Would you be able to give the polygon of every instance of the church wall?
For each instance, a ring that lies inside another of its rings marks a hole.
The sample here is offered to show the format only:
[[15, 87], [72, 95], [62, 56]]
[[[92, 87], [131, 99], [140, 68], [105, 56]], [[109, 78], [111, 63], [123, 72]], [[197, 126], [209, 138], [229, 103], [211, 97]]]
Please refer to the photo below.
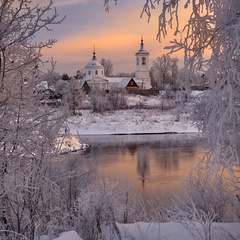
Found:
[[135, 77], [138, 79], [140, 79], [145, 78], [143, 79], [147, 78], [150, 78], [149, 71], [137, 71], [135, 73]]
[[[137, 59], [136, 62], [136, 71], [140, 70], [144, 70], [149, 71], [149, 61], [147, 55], [146, 57], [144, 56], [137, 56], [136, 59]], [[146, 64], [144, 66], [142, 63], [142, 57], [145, 57]]]
[[87, 79], [97, 76], [101, 77], [103, 76], [104, 78], [104, 68], [101, 66], [86, 66], [85, 69], [85, 78]]

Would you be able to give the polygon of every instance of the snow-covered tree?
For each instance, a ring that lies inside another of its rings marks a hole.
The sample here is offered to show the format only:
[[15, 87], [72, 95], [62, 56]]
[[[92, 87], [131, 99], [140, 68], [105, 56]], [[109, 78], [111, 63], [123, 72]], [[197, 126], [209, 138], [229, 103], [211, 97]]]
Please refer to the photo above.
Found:
[[102, 58], [101, 60], [101, 64], [104, 66], [104, 70], [105, 76], [110, 77], [108, 76], [112, 76], [113, 69], [113, 65], [111, 61], [112, 60]]
[[77, 70], [75, 78], [78, 79], [82, 79], [84, 77], [85, 73], [84, 69], [80, 69], [82, 70]]
[[[167, 34], [167, 23], [172, 27], [175, 19], [175, 36], [180, 32], [182, 36], [181, 40], [174, 39], [171, 46], [167, 47], [172, 52], [183, 50], [185, 54], [185, 64], [180, 77], [181, 86], [188, 91], [190, 90], [190, 81], [193, 74], [197, 71], [204, 72], [209, 84], [210, 91], [205, 93], [201, 103], [196, 104], [194, 121], [207, 139], [209, 143], [213, 148], [214, 155], [207, 159], [211, 162], [231, 166], [235, 164], [240, 165], [240, 154], [238, 146], [240, 142], [239, 109], [240, 100], [239, 96], [240, 70], [240, 59], [239, 61], [240, 50], [239, 46], [240, 42], [239, 25], [240, 27], [240, 2], [237, 0], [231, 0], [227, 1], [223, 0], [216, 1], [212, 0], [192, 1], [178, 1], [172, 0], [168, 1], [164, 0], [163, 3], [162, 12], [159, 17], [159, 31], [157, 36], [159, 40]], [[191, 8], [192, 10], [188, 21], [181, 32], [179, 28], [179, 21], [178, 14], [180, 2], [185, 3], [185, 8]], [[144, 7], [144, 10], [150, 18], [150, 9], [155, 4], [151, 1], [147, 1]], [[207, 59], [206, 51], [210, 52], [210, 57]], [[156, 4], [160, 4], [159, 0]]]
[[34, 89], [38, 82], [37, 78], [35, 78], [35, 71], [36, 61], [34, 60], [38, 55], [35, 50], [22, 47], [16, 44], [10, 46], [5, 50], [6, 58], [10, 57], [13, 52], [15, 61], [11, 66], [13, 70], [9, 68], [8, 61], [5, 62], [5, 69], [3, 85], [0, 96], [1, 101], [0, 112], [1, 119], [0, 124], [0, 132], [1, 140], [0, 144], [1, 162], [1, 172], [0, 177], [1, 193], [0, 200], [1, 204], [0, 215], [1, 213], [0, 225], [2, 230], [1, 234], [6, 237], [12, 237], [18, 239], [21, 234], [33, 240], [35, 234], [40, 230], [36, 227], [40, 224], [44, 228], [44, 216], [48, 210], [45, 206], [51, 191], [49, 170], [51, 167], [51, 161], [55, 156], [55, 151], [53, 147], [53, 141], [61, 126], [64, 120], [64, 117], [59, 109], [51, 109], [40, 104], [38, 93], [34, 93]]
[[[201, 104], [197, 104], [194, 121], [207, 139], [209, 143], [213, 148], [214, 156], [208, 159], [213, 164], [220, 164], [231, 167], [235, 164], [240, 165], [240, 152], [238, 147], [240, 143], [240, 133], [239, 118], [240, 110], [239, 106], [240, 102], [239, 92], [240, 80], [240, 35], [239, 31], [240, 23], [240, 0], [231, 0], [227, 1], [223, 0], [203, 0], [199, 1], [191, 0], [161, 0], [154, 1], [150, 0], [146, 0], [141, 16], [146, 13], [149, 18], [151, 17], [151, 11], [161, 5], [159, 20], [159, 24], [157, 37], [159, 41], [166, 36], [168, 27], [174, 29], [175, 39], [171, 41], [171, 45], [166, 47], [172, 53], [179, 51], [184, 51], [185, 65], [181, 72], [180, 81], [182, 89], [185, 89], [188, 94], [191, 91], [190, 86], [192, 75], [197, 71], [204, 72], [209, 82], [210, 91], [206, 93]], [[184, 9], [190, 9], [189, 19], [181, 30], [180, 20], [179, 16], [180, 4], [184, 4]], [[107, 10], [109, 7], [109, 0], [104, 0]], [[210, 54], [209, 58], [206, 56]]]
[[[196, 108], [194, 121], [207, 139], [208, 143], [212, 146], [213, 154], [209, 155], [208, 161], [217, 166], [221, 165], [231, 168], [234, 164], [240, 165], [240, 153], [239, 149], [240, 139], [240, 129], [239, 122], [240, 110], [239, 106], [240, 102], [239, 92], [240, 84], [240, 35], [239, 31], [240, 23], [240, 0], [203, 0], [199, 1], [193, 0], [146, 0], [141, 15], [147, 14], [150, 20], [152, 11], [160, 6], [159, 24], [157, 37], [159, 41], [167, 35], [168, 28], [174, 28], [174, 35], [177, 37], [171, 41], [171, 45], [166, 48], [172, 53], [179, 51], [183, 51], [185, 64], [182, 70], [179, 78], [181, 86], [189, 94], [191, 90], [190, 85], [192, 75], [197, 71], [205, 73], [210, 89], [204, 96], [201, 103], [196, 104]], [[180, 7], [181, 3], [185, 9], [185, 17], [189, 13], [189, 18], [187, 22], [183, 23], [183, 29], [179, 16]], [[110, 0], [104, 0], [107, 11], [109, 8]]]
[[119, 222], [125, 223], [129, 223], [137, 221], [149, 221], [147, 214], [146, 206], [142, 198], [138, 195], [134, 193], [133, 188], [133, 183], [126, 175], [125, 179], [120, 180], [118, 183], [118, 188], [116, 195], [117, 201], [116, 199], [117, 205], [116, 209], [115, 207], [115, 212], [116, 220]]
[[115, 74], [114, 77], [135, 77], [135, 72], [129, 73], [120, 72], [120, 73]]
[[[166, 48], [171, 54], [180, 51], [184, 54], [184, 66], [178, 78], [182, 91], [186, 91], [183, 95], [191, 93], [191, 80], [198, 74], [202, 75], [208, 82], [209, 90], [204, 92], [199, 100], [198, 98], [193, 108], [193, 120], [197, 127], [202, 131], [208, 146], [208, 150], [202, 160], [207, 168], [211, 167], [213, 173], [216, 173], [219, 169], [228, 168], [236, 178], [232, 182], [239, 193], [239, 182], [238, 171], [240, 164], [240, 93], [240, 16], [240, 0], [234, 0], [146, 0], [141, 15], [146, 14], [150, 21], [152, 11], [159, 7], [159, 21], [157, 38], [160, 42], [168, 33], [168, 29], [173, 29], [175, 37]], [[215, 213], [216, 209], [210, 214], [196, 207], [205, 198], [199, 197], [196, 202], [190, 195], [190, 206], [186, 206], [186, 201], [181, 199], [175, 204], [176, 208], [175, 212], [179, 217], [181, 213], [185, 214], [184, 219], [187, 219], [188, 211], [192, 211], [191, 220], [197, 216], [196, 221], [200, 220], [206, 230], [206, 235], [201, 238], [208, 239], [209, 233], [206, 229], [210, 227], [211, 222], [216, 218]], [[107, 11], [109, 8], [110, 0], [104, 0]], [[201, 188], [200, 182], [195, 185], [195, 190]], [[210, 183], [210, 180], [213, 175], [209, 174], [206, 183]], [[182, 14], [189, 19], [186, 21], [181, 19]]]
[[157, 57], [157, 59], [153, 61], [152, 68], [151, 66], [150, 73], [152, 84], [153, 85], [157, 86], [158, 88], [160, 87], [164, 88], [167, 85], [175, 86], [176, 84], [178, 73], [178, 64], [177, 66], [178, 59], [176, 58], [172, 58], [168, 55], [165, 55], [165, 54], [160, 57]]
[[[120, 232], [116, 224], [115, 215], [114, 211], [118, 203], [116, 200], [116, 196], [114, 188], [116, 183], [111, 182], [107, 179], [103, 180], [99, 180], [97, 182], [90, 184], [85, 188], [81, 190], [79, 194], [75, 203], [75, 211], [76, 213], [75, 222], [77, 230], [84, 239], [121, 239]], [[109, 230], [109, 238], [103, 237], [107, 227]]]
[[118, 88], [111, 87], [107, 95], [108, 104], [110, 108], [117, 109], [121, 109], [126, 108], [127, 104], [126, 101], [126, 97], [127, 93], [126, 89]]
[[90, 101], [91, 109], [93, 112], [97, 112], [102, 113], [108, 109], [109, 109], [109, 105], [108, 104], [106, 91], [98, 88], [99, 87], [94, 87], [90, 89], [92, 90], [91, 91], [89, 95], [90, 97]]
[[81, 89], [81, 85], [78, 79], [70, 79], [69, 81], [59, 80], [56, 84], [56, 92], [62, 96], [62, 101], [65, 106], [71, 111], [71, 113], [76, 110], [79, 110], [80, 107], [82, 102], [86, 96], [85, 92]]
[[41, 81], [47, 81], [48, 85], [48, 87], [55, 87], [55, 86], [57, 82], [58, 81], [62, 78], [61, 77], [59, 73], [53, 70], [52, 71], [50, 70], [46, 73], [41, 73], [40, 80]]
[[55, 137], [63, 123], [65, 118], [64, 113], [58, 109], [51, 109], [40, 104], [38, 92], [35, 90], [39, 83], [39, 70], [41, 51], [42, 47], [51, 47], [55, 40], [51, 40], [34, 44], [31, 42], [38, 31], [42, 29], [49, 29], [49, 25], [61, 23], [57, 19], [58, 16], [51, 0], [46, 7], [41, 7], [34, 2], [27, 0], [10, 1], [6, 0], [1, 0], [0, 11], [0, 122], [0, 190], [0, 235], [2, 239], [33, 239], [36, 234], [43, 232], [47, 224], [50, 212], [49, 203], [55, 187], [52, 183], [52, 177], [49, 171], [51, 168], [52, 159], [56, 156], [56, 148], [54, 151], [53, 142]]
[[177, 196], [176, 197], [172, 199], [173, 205], [171, 210], [168, 210], [168, 214], [169, 218], [173, 221], [178, 222], [184, 226], [192, 235], [194, 239], [199, 240], [212, 240], [214, 236], [213, 224], [212, 224], [215, 219], [216, 215], [212, 215], [211, 213], [207, 213], [198, 208], [197, 207], [196, 203], [190, 198], [189, 197], [189, 202], [188, 204], [182, 199]]
[[[236, 219], [235, 202], [237, 201], [233, 190], [230, 186], [231, 181], [227, 180], [222, 174], [217, 174], [210, 180], [208, 172], [204, 171], [201, 169], [196, 168], [195, 170], [190, 172], [189, 179], [184, 182], [181, 193], [173, 197], [167, 207], [166, 206], [168, 216], [171, 221], [178, 222], [181, 224], [193, 235], [194, 239], [204, 240], [219, 239], [215, 236], [216, 232], [211, 222], [220, 222], [235, 221]], [[227, 233], [222, 233], [223, 239], [228, 239]]]
[[67, 73], [63, 73], [62, 78], [62, 80], [67, 81], [71, 80], [70, 79], [70, 77]]

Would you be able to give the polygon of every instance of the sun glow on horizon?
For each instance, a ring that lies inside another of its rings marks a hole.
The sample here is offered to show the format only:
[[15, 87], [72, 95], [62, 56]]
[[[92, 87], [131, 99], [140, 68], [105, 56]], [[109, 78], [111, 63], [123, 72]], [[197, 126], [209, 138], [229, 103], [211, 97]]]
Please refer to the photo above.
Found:
[[[56, 69], [61, 75], [64, 72], [69, 72], [70, 76], [78, 70], [84, 68], [85, 64], [92, 59], [92, 49], [94, 44], [96, 47], [98, 61], [102, 58], [109, 59], [112, 61], [114, 68], [114, 73], [123, 72], [131, 72], [135, 71], [135, 54], [140, 47], [141, 36], [143, 33], [144, 44], [144, 48], [150, 52], [150, 63], [158, 57], [170, 51], [164, 49], [164, 46], [170, 45], [169, 41], [173, 39], [173, 34], [174, 30], [168, 29], [168, 36], [159, 43], [156, 39], [158, 25], [157, 21], [159, 12], [157, 10], [152, 12], [150, 23], [147, 22], [147, 15], [140, 19], [141, 7], [141, 3], [136, 6], [132, 3], [127, 9], [121, 5], [110, 9], [110, 13], [104, 12], [104, 8], [100, 9], [94, 6], [93, 1], [79, 1], [79, 8], [82, 12], [83, 16], [79, 13], [80, 17], [76, 16], [72, 19], [72, 15], [63, 22], [58, 31], [62, 30], [65, 34], [61, 34], [56, 44], [50, 49], [43, 50], [43, 60], [53, 58], [58, 61]], [[181, 51], [172, 56], [182, 58], [183, 54]], [[57, 5], [62, 4], [61, 9], [66, 1], [56, 1]], [[67, 7], [72, 6], [72, 3], [77, 3], [78, 1], [72, 0]], [[85, 13], [90, 9], [89, 14]], [[184, 14], [182, 18], [187, 18]]]

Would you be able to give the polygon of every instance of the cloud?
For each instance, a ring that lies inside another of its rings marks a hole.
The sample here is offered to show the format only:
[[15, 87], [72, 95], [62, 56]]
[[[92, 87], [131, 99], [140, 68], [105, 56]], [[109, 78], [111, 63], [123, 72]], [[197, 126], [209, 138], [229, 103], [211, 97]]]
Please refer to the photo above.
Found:
[[[67, 72], [71, 74], [75, 73], [77, 69], [83, 68], [88, 61], [92, 58], [93, 45], [96, 46], [98, 61], [102, 58], [110, 59], [114, 65], [114, 72], [133, 72], [135, 69], [135, 52], [139, 49], [140, 45], [141, 34], [143, 34], [145, 47], [150, 53], [150, 62], [168, 51], [162, 48], [169, 44], [169, 40], [172, 39], [173, 30], [168, 29], [168, 35], [166, 39], [162, 39], [162, 43], [156, 42], [156, 35], [158, 27], [158, 17], [159, 11], [153, 11], [150, 23], [147, 23], [147, 15], [140, 19], [141, 7], [138, 0], [119, 0], [118, 5], [110, 9], [110, 12], [105, 12], [103, 5], [103, 1], [89, 0], [55, 0], [54, 4], [58, 7], [60, 14], [68, 16], [63, 23], [54, 27], [54, 31], [45, 33], [39, 37], [39, 39], [54, 38], [58, 39], [58, 43], [54, 45], [52, 49], [46, 49], [43, 51], [44, 59], [49, 59], [53, 56], [58, 62], [56, 70], [60, 72]], [[173, 57], [181, 57], [181, 53], [176, 53]], [[181, 19], [186, 16], [180, 14]]]
[[55, 0], [54, 5], [57, 6], [65, 6], [79, 4], [83, 4], [91, 2], [91, 0]]

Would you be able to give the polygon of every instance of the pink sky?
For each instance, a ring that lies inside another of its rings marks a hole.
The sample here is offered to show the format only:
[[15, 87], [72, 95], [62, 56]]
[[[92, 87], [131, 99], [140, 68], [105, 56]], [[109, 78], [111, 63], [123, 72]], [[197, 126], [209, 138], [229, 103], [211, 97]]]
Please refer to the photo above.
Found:
[[[111, 5], [110, 13], [105, 11], [102, 0], [55, 0], [54, 2], [60, 16], [66, 15], [64, 22], [60, 25], [53, 26], [53, 32], [44, 32], [39, 35], [39, 39], [43, 39], [54, 38], [58, 40], [52, 49], [45, 49], [43, 59], [46, 60], [53, 58], [57, 62], [56, 71], [62, 74], [66, 72], [70, 75], [74, 75], [78, 70], [83, 69], [85, 65], [92, 57], [93, 45], [96, 45], [97, 58], [99, 61], [103, 58], [112, 60], [114, 69], [114, 73], [125, 72], [135, 72], [135, 54], [138, 50], [140, 46], [141, 35], [143, 34], [145, 49], [149, 51], [150, 55], [150, 67], [153, 60], [165, 53], [164, 46], [169, 45], [169, 40], [173, 38], [172, 31], [169, 31], [169, 38], [164, 40], [160, 43], [156, 40], [158, 15], [161, 8], [156, 9], [153, 14], [149, 24], [147, 21], [147, 16], [140, 18], [142, 7], [145, 1], [133, 0], [119, 0], [117, 6]], [[181, 54], [174, 55], [182, 58]]]

